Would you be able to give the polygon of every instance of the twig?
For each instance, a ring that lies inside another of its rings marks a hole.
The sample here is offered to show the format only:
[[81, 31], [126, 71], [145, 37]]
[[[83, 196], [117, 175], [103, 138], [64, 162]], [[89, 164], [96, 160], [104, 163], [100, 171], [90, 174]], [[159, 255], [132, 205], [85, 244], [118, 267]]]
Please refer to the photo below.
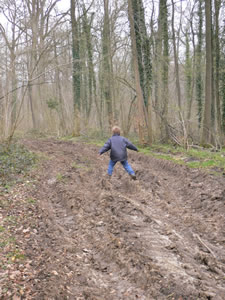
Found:
[[207, 249], [212, 255], [216, 260], [216, 256], [212, 250], [202, 241], [198, 234], [194, 234], [198, 239]]

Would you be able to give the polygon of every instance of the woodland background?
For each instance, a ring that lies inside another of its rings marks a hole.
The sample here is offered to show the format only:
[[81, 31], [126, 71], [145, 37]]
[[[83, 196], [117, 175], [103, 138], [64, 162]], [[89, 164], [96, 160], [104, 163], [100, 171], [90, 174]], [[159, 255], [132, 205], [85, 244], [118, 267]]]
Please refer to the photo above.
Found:
[[224, 135], [225, 131], [225, 0], [219, 0], [83, 0], [71, 0], [69, 10], [62, 10], [58, 0], [0, 0], [0, 133], [1, 139], [11, 139], [14, 135], [28, 132], [50, 134], [58, 136], [72, 135], [73, 136], [108, 133], [112, 125], [117, 124], [121, 127], [124, 135], [134, 134], [138, 136], [141, 144], [150, 144], [154, 142], [172, 142], [185, 147], [193, 145], [214, 146], [220, 149], [225, 143]]

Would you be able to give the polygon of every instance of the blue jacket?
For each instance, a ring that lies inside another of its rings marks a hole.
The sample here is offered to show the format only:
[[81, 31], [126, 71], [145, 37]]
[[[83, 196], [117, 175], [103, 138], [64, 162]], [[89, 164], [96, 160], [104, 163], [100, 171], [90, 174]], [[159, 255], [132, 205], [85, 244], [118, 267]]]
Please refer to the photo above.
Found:
[[100, 155], [106, 152], [111, 149], [110, 156], [111, 160], [116, 162], [117, 161], [123, 161], [127, 160], [127, 148], [135, 151], [139, 151], [138, 150], [129, 140], [124, 137], [117, 134], [116, 134], [109, 138], [108, 140], [100, 150], [100, 152], [99, 150]]

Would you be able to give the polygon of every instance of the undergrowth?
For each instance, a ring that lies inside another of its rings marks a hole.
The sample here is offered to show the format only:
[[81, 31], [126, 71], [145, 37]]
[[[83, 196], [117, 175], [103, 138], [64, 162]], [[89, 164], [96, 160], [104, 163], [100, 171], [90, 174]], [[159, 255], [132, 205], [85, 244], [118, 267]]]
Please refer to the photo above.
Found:
[[37, 160], [36, 155], [26, 150], [23, 146], [16, 143], [13, 143], [9, 145], [2, 143], [0, 146], [0, 162], [1, 166], [0, 171], [0, 268], [1, 272], [0, 299], [27, 299], [24, 295], [26, 289], [26, 283], [24, 279], [24, 274], [27, 274], [29, 262], [26, 252], [27, 241], [31, 236], [30, 232], [34, 226], [35, 222], [34, 214], [35, 210], [35, 199], [26, 197], [26, 194], [21, 193], [20, 187], [30, 182], [28, 174], [29, 170], [34, 166]]
[[18, 144], [14, 143], [15, 144], [10, 144], [9, 146], [4, 144], [0, 144], [0, 166], [1, 164], [0, 173], [0, 187], [1, 191], [2, 189], [6, 190], [13, 184], [19, 181], [20, 181], [19, 174], [26, 174], [33, 165], [35, 164], [36, 160], [36, 156], [32, 153], [28, 151], [22, 146]]

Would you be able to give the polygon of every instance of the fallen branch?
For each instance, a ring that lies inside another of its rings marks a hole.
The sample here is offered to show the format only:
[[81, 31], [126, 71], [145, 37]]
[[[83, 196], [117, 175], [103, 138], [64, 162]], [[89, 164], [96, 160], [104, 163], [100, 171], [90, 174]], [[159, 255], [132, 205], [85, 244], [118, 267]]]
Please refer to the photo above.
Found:
[[207, 248], [207, 249], [212, 255], [216, 260], [216, 255], [214, 253], [201, 239], [198, 234], [194, 234], [202, 244], [203, 245]]

